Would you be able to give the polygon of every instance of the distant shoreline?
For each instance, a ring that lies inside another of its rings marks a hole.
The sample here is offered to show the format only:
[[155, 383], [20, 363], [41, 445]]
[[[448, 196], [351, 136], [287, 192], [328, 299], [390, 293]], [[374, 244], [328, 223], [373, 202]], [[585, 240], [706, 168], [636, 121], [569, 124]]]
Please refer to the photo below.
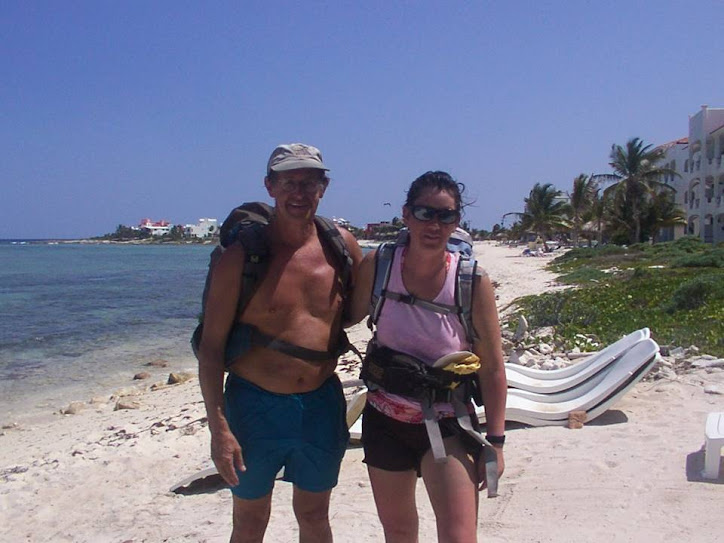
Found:
[[[216, 245], [219, 239], [199, 240], [165, 240], [145, 239], [123, 240], [113, 240], [89, 238], [81, 238], [79, 239], [0, 239], [0, 244], [7, 245], [47, 245], [62, 244], [66, 245], [70, 244], [91, 245]], [[381, 242], [373, 240], [367, 240], [363, 239], [357, 241], [361, 248], [376, 248]]]

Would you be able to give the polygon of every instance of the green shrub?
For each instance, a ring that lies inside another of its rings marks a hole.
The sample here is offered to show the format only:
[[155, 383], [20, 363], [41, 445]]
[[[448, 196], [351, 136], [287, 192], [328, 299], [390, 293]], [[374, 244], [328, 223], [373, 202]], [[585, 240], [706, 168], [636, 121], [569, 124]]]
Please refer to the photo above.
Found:
[[719, 248], [717, 247], [698, 254], [695, 254], [681, 257], [672, 262], [672, 266], [679, 267], [701, 267], [724, 268], [724, 248]]
[[602, 281], [608, 278], [609, 274], [593, 267], [583, 266], [563, 275], [557, 280], [565, 284], [583, 284]]
[[724, 304], [724, 283], [722, 276], [698, 276], [681, 284], [673, 293], [669, 301], [663, 305], [663, 309], [668, 313], [673, 313], [677, 311], [697, 309], [709, 301], [720, 301]]

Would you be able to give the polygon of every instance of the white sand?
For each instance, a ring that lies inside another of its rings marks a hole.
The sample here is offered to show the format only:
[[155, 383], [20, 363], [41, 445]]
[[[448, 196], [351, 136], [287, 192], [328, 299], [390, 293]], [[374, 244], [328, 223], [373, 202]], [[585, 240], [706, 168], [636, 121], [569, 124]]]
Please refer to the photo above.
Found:
[[[715, 483], [700, 480], [704, 423], [707, 412], [724, 410], [724, 396], [704, 393], [705, 384], [724, 390], [724, 372], [699, 370], [671, 381], [640, 383], [613, 409], [578, 431], [559, 427], [533, 428], [509, 424], [506, 451], [507, 470], [501, 482], [501, 496], [491, 500], [481, 497], [479, 540], [497, 542], [722, 541], [724, 501], [724, 473]], [[112, 411], [112, 404], [89, 407], [77, 415], [54, 415], [49, 422], [21, 423], [18, 428], [4, 429], [0, 438], [0, 542], [218, 542], [229, 541], [231, 498], [227, 489], [178, 496], [167, 491], [171, 484], [207, 465], [209, 441], [197, 379], [187, 383], [144, 394], [138, 398], [140, 410]], [[382, 541], [382, 531], [377, 519], [360, 448], [349, 448], [331, 506], [332, 527], [337, 542]], [[498, 288], [500, 308], [522, 295], [550, 289], [552, 276], [540, 269], [550, 258], [523, 258], [520, 250], [483, 243], [475, 248]], [[296, 542], [296, 523], [291, 511], [291, 486], [277, 483], [267, 541]], [[422, 541], [435, 541], [434, 518], [422, 484], [417, 485]], [[360, 345], [370, 336], [363, 324], [353, 328], [353, 340]]]

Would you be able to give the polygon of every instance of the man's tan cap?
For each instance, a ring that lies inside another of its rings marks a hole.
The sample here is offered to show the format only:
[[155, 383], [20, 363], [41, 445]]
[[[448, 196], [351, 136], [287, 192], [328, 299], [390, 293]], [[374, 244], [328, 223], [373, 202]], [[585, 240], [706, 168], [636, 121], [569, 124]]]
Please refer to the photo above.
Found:
[[278, 172], [283, 171], [306, 168], [313, 168], [328, 171], [328, 168], [323, 164], [321, 152], [316, 147], [300, 143], [292, 143], [290, 144], [282, 144], [275, 148], [269, 159], [267, 167], [267, 175], [272, 171]]

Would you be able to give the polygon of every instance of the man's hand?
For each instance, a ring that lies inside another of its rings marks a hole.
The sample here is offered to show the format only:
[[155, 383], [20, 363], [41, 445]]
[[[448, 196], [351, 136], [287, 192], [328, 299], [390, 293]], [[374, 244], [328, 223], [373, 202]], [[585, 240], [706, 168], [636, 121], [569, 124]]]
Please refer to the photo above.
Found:
[[239, 481], [236, 470], [245, 471], [246, 467], [244, 463], [241, 448], [238, 442], [229, 429], [218, 432], [212, 435], [211, 442], [211, 457], [221, 477], [232, 487], [238, 485]]
[[[477, 474], [479, 483], [478, 490], [481, 491], [488, 487], [486, 479], [484, 455], [480, 454], [476, 463]], [[505, 466], [503, 447], [494, 445], [493, 448], [497, 456], [498, 477], [500, 478], [504, 472]]]

